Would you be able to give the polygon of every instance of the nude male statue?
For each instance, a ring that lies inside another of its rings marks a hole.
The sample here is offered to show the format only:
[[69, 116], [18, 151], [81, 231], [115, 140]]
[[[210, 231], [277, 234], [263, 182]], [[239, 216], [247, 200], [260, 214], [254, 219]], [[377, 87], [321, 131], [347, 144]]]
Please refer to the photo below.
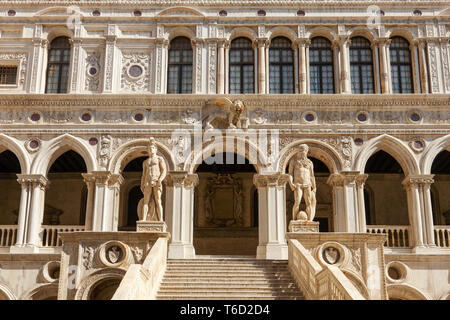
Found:
[[[298, 151], [294, 158], [290, 163], [289, 168], [289, 173], [290, 177], [289, 182], [291, 188], [294, 192], [295, 201], [293, 207], [292, 216], [293, 220], [305, 220], [312, 221], [315, 215], [316, 205], [316, 186], [312, 161], [307, 158], [309, 147], [305, 144], [301, 144], [298, 149]], [[306, 206], [306, 212], [300, 210], [300, 203], [303, 195], [304, 195]]]
[[157, 147], [154, 139], [150, 137], [148, 151], [150, 157], [143, 162], [143, 173], [141, 181], [141, 189], [144, 195], [143, 202], [142, 211], [139, 217], [140, 221], [163, 221], [163, 212], [161, 200], [162, 190], [162, 182], [166, 176], [167, 171], [165, 162], [162, 157], [157, 155]]

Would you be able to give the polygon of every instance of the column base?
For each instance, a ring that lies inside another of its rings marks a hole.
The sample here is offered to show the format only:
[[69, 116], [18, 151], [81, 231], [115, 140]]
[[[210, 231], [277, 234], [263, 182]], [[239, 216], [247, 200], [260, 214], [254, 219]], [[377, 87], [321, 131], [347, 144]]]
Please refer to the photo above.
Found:
[[24, 254], [35, 253], [39, 253], [39, 247], [34, 245], [24, 245], [16, 246], [16, 245], [10, 247], [10, 253], [17, 254]]
[[266, 245], [258, 246], [257, 249], [256, 259], [275, 260], [287, 260], [288, 258], [288, 248], [287, 244], [268, 244]]
[[418, 254], [437, 254], [442, 253], [442, 252], [439, 247], [435, 246], [430, 247], [424, 246], [417, 246], [412, 249], [412, 252]]
[[167, 228], [166, 223], [163, 221], [137, 221], [136, 224], [137, 228], [137, 232], [166, 232]]
[[169, 244], [168, 249], [168, 259], [191, 259], [195, 258], [195, 248], [190, 244]]
[[300, 233], [304, 233], [315, 232], [315, 233], [319, 232], [319, 222], [314, 221], [300, 220], [291, 220], [289, 224], [289, 232]]

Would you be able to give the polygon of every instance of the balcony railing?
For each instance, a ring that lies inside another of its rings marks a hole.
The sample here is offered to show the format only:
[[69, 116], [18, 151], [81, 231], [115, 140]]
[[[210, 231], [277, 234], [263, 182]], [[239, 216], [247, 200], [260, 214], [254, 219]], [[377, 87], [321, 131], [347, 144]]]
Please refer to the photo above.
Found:
[[450, 248], [450, 225], [443, 225], [439, 226], [434, 226], [434, 228], [435, 242], [438, 247], [446, 248]]
[[17, 229], [18, 229], [17, 225], [0, 225], [0, 247], [7, 247], [12, 246], [16, 243], [17, 237]]
[[62, 232], [67, 232], [84, 231], [86, 226], [76, 225], [78, 226], [68, 225], [42, 225], [42, 231], [41, 235], [42, 239], [42, 247], [57, 247], [62, 246], [62, 241], [60, 240], [59, 233]]
[[376, 233], [387, 234], [388, 236], [386, 243], [384, 245], [391, 248], [409, 248], [410, 246], [409, 242], [410, 226], [401, 225], [403, 226], [395, 225], [370, 225], [366, 227], [368, 233]]

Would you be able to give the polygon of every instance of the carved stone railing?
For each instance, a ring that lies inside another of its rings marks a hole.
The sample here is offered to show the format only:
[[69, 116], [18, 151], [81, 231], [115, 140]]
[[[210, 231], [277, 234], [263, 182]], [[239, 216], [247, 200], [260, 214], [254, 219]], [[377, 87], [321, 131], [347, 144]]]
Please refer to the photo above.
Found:
[[42, 243], [42, 247], [58, 247], [62, 246], [62, 242], [59, 236], [59, 232], [71, 232], [84, 231], [86, 226], [76, 225], [42, 225], [41, 234]]
[[288, 239], [289, 253], [289, 268], [297, 283], [308, 300], [363, 300], [365, 299], [358, 290], [346, 276], [342, 272], [338, 267], [325, 265], [321, 266], [311, 254], [302, 246], [298, 240], [292, 239]]
[[386, 243], [384, 245], [390, 248], [410, 248], [409, 240], [410, 230], [410, 226], [400, 225], [367, 225], [367, 233], [380, 234], [386, 234], [388, 235]]
[[440, 226], [434, 226], [434, 228], [435, 242], [438, 247], [445, 248], [450, 248], [450, 226], [448, 225], [442, 225]]
[[158, 289], [166, 268], [167, 260], [167, 253], [168, 237], [160, 237], [153, 246], [142, 264], [132, 264], [128, 269], [113, 297], [112, 300], [154, 300]]
[[15, 245], [17, 238], [17, 225], [1, 225], [0, 228], [0, 247], [7, 247]]

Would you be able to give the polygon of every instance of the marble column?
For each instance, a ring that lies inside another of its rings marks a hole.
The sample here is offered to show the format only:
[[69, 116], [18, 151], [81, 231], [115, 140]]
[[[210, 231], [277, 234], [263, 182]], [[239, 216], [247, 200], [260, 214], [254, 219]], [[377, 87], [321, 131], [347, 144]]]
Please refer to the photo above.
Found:
[[346, 94], [350, 94], [351, 92], [350, 70], [349, 53], [350, 39], [347, 37], [340, 39], [339, 43], [340, 49], [340, 68], [339, 66], [340, 74], [340, 83], [341, 93]]
[[378, 49], [377, 44], [373, 42], [371, 45], [372, 54], [374, 78], [374, 93], [378, 93], [377, 94], [381, 93], [380, 74], [380, 66], [378, 57], [379, 57]]
[[390, 77], [388, 65], [387, 50], [387, 45], [388, 47], [390, 41], [386, 39], [379, 39], [378, 43], [380, 56], [380, 68], [381, 88], [381, 92], [384, 94], [390, 93], [389, 86], [390, 88], [389, 80], [390, 82]]
[[334, 41], [332, 44], [333, 58], [334, 82], [334, 93], [339, 93], [341, 92], [340, 79], [341, 66], [340, 59], [341, 52], [340, 51], [340, 46], [338, 41]]
[[266, 64], [265, 60], [266, 56], [265, 52], [267, 40], [265, 39], [258, 39], [257, 41], [258, 55], [258, 93], [261, 94], [265, 94], [266, 92]]
[[420, 74], [418, 57], [417, 48], [417, 41], [413, 41], [415, 42], [411, 42], [409, 48], [410, 48], [411, 56], [411, 64], [413, 83], [413, 93], [419, 93], [420, 91], [421, 84], [420, 83]]
[[165, 217], [168, 229], [171, 235], [168, 251], [168, 258], [173, 259], [189, 259], [195, 257], [195, 250], [193, 244], [194, 212], [194, 190], [199, 181], [197, 174], [192, 174], [182, 171], [172, 171], [168, 173], [165, 181], [166, 185], [166, 192]]
[[86, 230], [97, 231], [117, 231], [118, 224], [119, 204], [120, 186], [124, 180], [120, 174], [116, 174], [106, 171], [92, 171], [94, 172], [82, 174], [84, 179], [88, 186], [88, 194], [86, 208]]
[[412, 243], [410, 243], [414, 248], [415, 251], [419, 251], [423, 248], [430, 247], [436, 247], [435, 243], [434, 234], [433, 216], [432, 215], [431, 203], [430, 186], [434, 181], [433, 179], [434, 175], [410, 175], [404, 179], [402, 183], [407, 192], [408, 210], [412, 234]]
[[81, 52], [81, 46], [82, 40], [80, 39], [71, 39], [72, 51], [72, 57], [70, 65], [70, 80], [68, 84], [68, 93], [76, 93], [80, 92], [80, 82], [79, 78], [80, 61], [82, 53]]
[[428, 71], [426, 59], [426, 40], [422, 39], [421, 38], [418, 42], [418, 53], [419, 63], [420, 77], [421, 89], [421, 93], [429, 93], [428, 76]]
[[288, 259], [288, 249], [285, 237], [286, 231], [286, 197], [285, 188], [286, 184], [289, 180], [289, 175], [285, 174], [276, 173], [272, 174], [254, 174], [253, 181], [258, 190], [258, 221], [259, 243], [257, 250], [257, 259]]
[[307, 56], [306, 58], [307, 47], [309, 47], [310, 41], [307, 39], [302, 39], [297, 42], [298, 50], [298, 66], [299, 74], [298, 76], [299, 80], [299, 93], [302, 94], [307, 94]]
[[217, 82], [217, 93], [220, 94], [224, 94], [225, 92], [225, 48], [226, 44], [224, 40], [220, 40], [219, 42], [218, 40], [218, 51]]
[[21, 201], [18, 220], [18, 227], [17, 242], [15, 246], [11, 248], [11, 252], [38, 252], [41, 241], [40, 236], [43, 217], [44, 213], [45, 193], [46, 188], [48, 185], [48, 180], [45, 176], [38, 174], [18, 174], [18, 181], [22, 186], [22, 190]]
[[327, 182], [333, 189], [333, 210], [336, 232], [351, 232], [353, 233], [360, 232], [366, 233], [365, 222], [364, 198], [363, 185], [367, 175], [362, 175], [357, 171], [341, 171], [343, 172], [331, 174]]

